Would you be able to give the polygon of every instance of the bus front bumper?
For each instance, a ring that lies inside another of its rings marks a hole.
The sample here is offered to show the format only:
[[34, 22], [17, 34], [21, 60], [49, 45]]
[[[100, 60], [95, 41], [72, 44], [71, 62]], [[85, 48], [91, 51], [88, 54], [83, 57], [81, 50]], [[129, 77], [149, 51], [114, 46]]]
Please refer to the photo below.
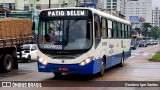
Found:
[[[37, 64], [38, 62], [38, 71], [41, 72], [54, 72], [52, 73], [57, 72], [64, 73], [79, 74], [94, 74], [99, 72], [100, 71], [101, 63], [101, 59], [96, 59], [98, 60], [93, 60], [89, 63], [83, 66], [82, 66], [78, 64], [50, 64], [50, 63], [46, 65], [44, 65], [38, 61]], [[66, 70], [60, 70], [64, 68]]]

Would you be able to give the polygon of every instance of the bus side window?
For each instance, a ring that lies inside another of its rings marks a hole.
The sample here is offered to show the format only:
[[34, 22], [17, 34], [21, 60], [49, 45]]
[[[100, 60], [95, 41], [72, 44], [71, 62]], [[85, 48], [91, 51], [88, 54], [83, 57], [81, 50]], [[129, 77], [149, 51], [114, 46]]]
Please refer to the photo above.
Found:
[[108, 20], [108, 38], [113, 38], [113, 34], [112, 27], [112, 21], [110, 20]]
[[95, 37], [95, 49], [97, 47], [100, 42], [101, 38], [101, 33], [100, 24], [100, 20], [99, 16], [95, 14], [94, 17], [94, 23]]
[[112, 23], [113, 27], [112, 25], [113, 29], [113, 34], [112, 34], [114, 38], [118, 38], [118, 34], [117, 36], [118, 32], [117, 27], [117, 23], [118, 22], [114, 21]]
[[118, 38], [122, 38], [122, 25], [119, 21], [118, 26]]
[[128, 28], [126, 24], [125, 26], [125, 37], [127, 40], [128, 36]]
[[122, 36], [123, 40], [125, 37], [125, 34], [124, 36], [125, 32], [125, 26], [126, 25], [122, 24]]
[[108, 36], [107, 23], [107, 19], [106, 19], [102, 17], [101, 20], [101, 28], [102, 34], [102, 38], [107, 38]]

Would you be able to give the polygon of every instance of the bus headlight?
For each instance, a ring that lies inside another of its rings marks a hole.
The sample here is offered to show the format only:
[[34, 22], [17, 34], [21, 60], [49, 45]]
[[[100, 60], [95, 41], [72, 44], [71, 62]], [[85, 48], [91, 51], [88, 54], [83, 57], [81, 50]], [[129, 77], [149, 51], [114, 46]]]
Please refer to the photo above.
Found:
[[39, 62], [42, 62], [44, 59], [43, 58], [39, 58]]
[[39, 58], [39, 63], [40, 61], [43, 65], [47, 65], [48, 63], [48, 61], [42, 58]]
[[92, 58], [88, 58], [84, 60], [80, 63], [80, 66], [83, 66], [91, 62]]
[[47, 65], [48, 63], [47, 59], [46, 61], [45, 59], [42, 63], [42, 64]]

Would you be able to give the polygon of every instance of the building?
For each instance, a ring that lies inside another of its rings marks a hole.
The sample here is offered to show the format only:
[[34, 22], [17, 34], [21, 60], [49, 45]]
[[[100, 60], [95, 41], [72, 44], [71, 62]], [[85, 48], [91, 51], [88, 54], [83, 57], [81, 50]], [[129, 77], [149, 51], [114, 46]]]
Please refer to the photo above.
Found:
[[160, 27], [160, 10], [157, 6], [156, 8], [152, 10], [152, 26], [156, 26]]
[[104, 0], [103, 4], [104, 2], [104, 8], [105, 10], [109, 11], [113, 12], [112, 11], [116, 12], [115, 11], [122, 15], [125, 15], [125, 0]]
[[104, 0], [98, 0], [97, 5], [98, 3], [97, 7], [98, 6], [97, 8], [102, 9], [104, 9]]
[[145, 22], [148, 23], [152, 23], [152, 17], [151, 19], [152, 15], [152, 0], [127, 0], [126, 5], [125, 11], [126, 19], [130, 21], [135, 27], [136, 28], [141, 27], [141, 24]]
[[15, 5], [15, 0], [0, 0], [0, 8], [6, 8], [10, 10], [14, 10], [16, 8]]
[[31, 11], [33, 9], [42, 9], [51, 8], [66, 7], [70, 7], [75, 6], [76, 2], [76, 0], [0, 0], [0, 7], [6, 8], [10, 10], [22, 10]]
[[98, 1], [99, 0], [76, 0], [78, 4], [77, 6], [90, 7], [94, 8], [98, 8], [98, 4], [99, 6]]

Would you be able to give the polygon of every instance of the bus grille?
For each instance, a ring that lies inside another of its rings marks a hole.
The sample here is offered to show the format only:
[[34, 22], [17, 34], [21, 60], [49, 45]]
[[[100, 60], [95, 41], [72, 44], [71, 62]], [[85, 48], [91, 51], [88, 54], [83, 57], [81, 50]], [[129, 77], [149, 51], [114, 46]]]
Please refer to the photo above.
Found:
[[54, 58], [52, 59], [74, 59], [78, 56], [70, 55], [57, 55], [52, 57]]

